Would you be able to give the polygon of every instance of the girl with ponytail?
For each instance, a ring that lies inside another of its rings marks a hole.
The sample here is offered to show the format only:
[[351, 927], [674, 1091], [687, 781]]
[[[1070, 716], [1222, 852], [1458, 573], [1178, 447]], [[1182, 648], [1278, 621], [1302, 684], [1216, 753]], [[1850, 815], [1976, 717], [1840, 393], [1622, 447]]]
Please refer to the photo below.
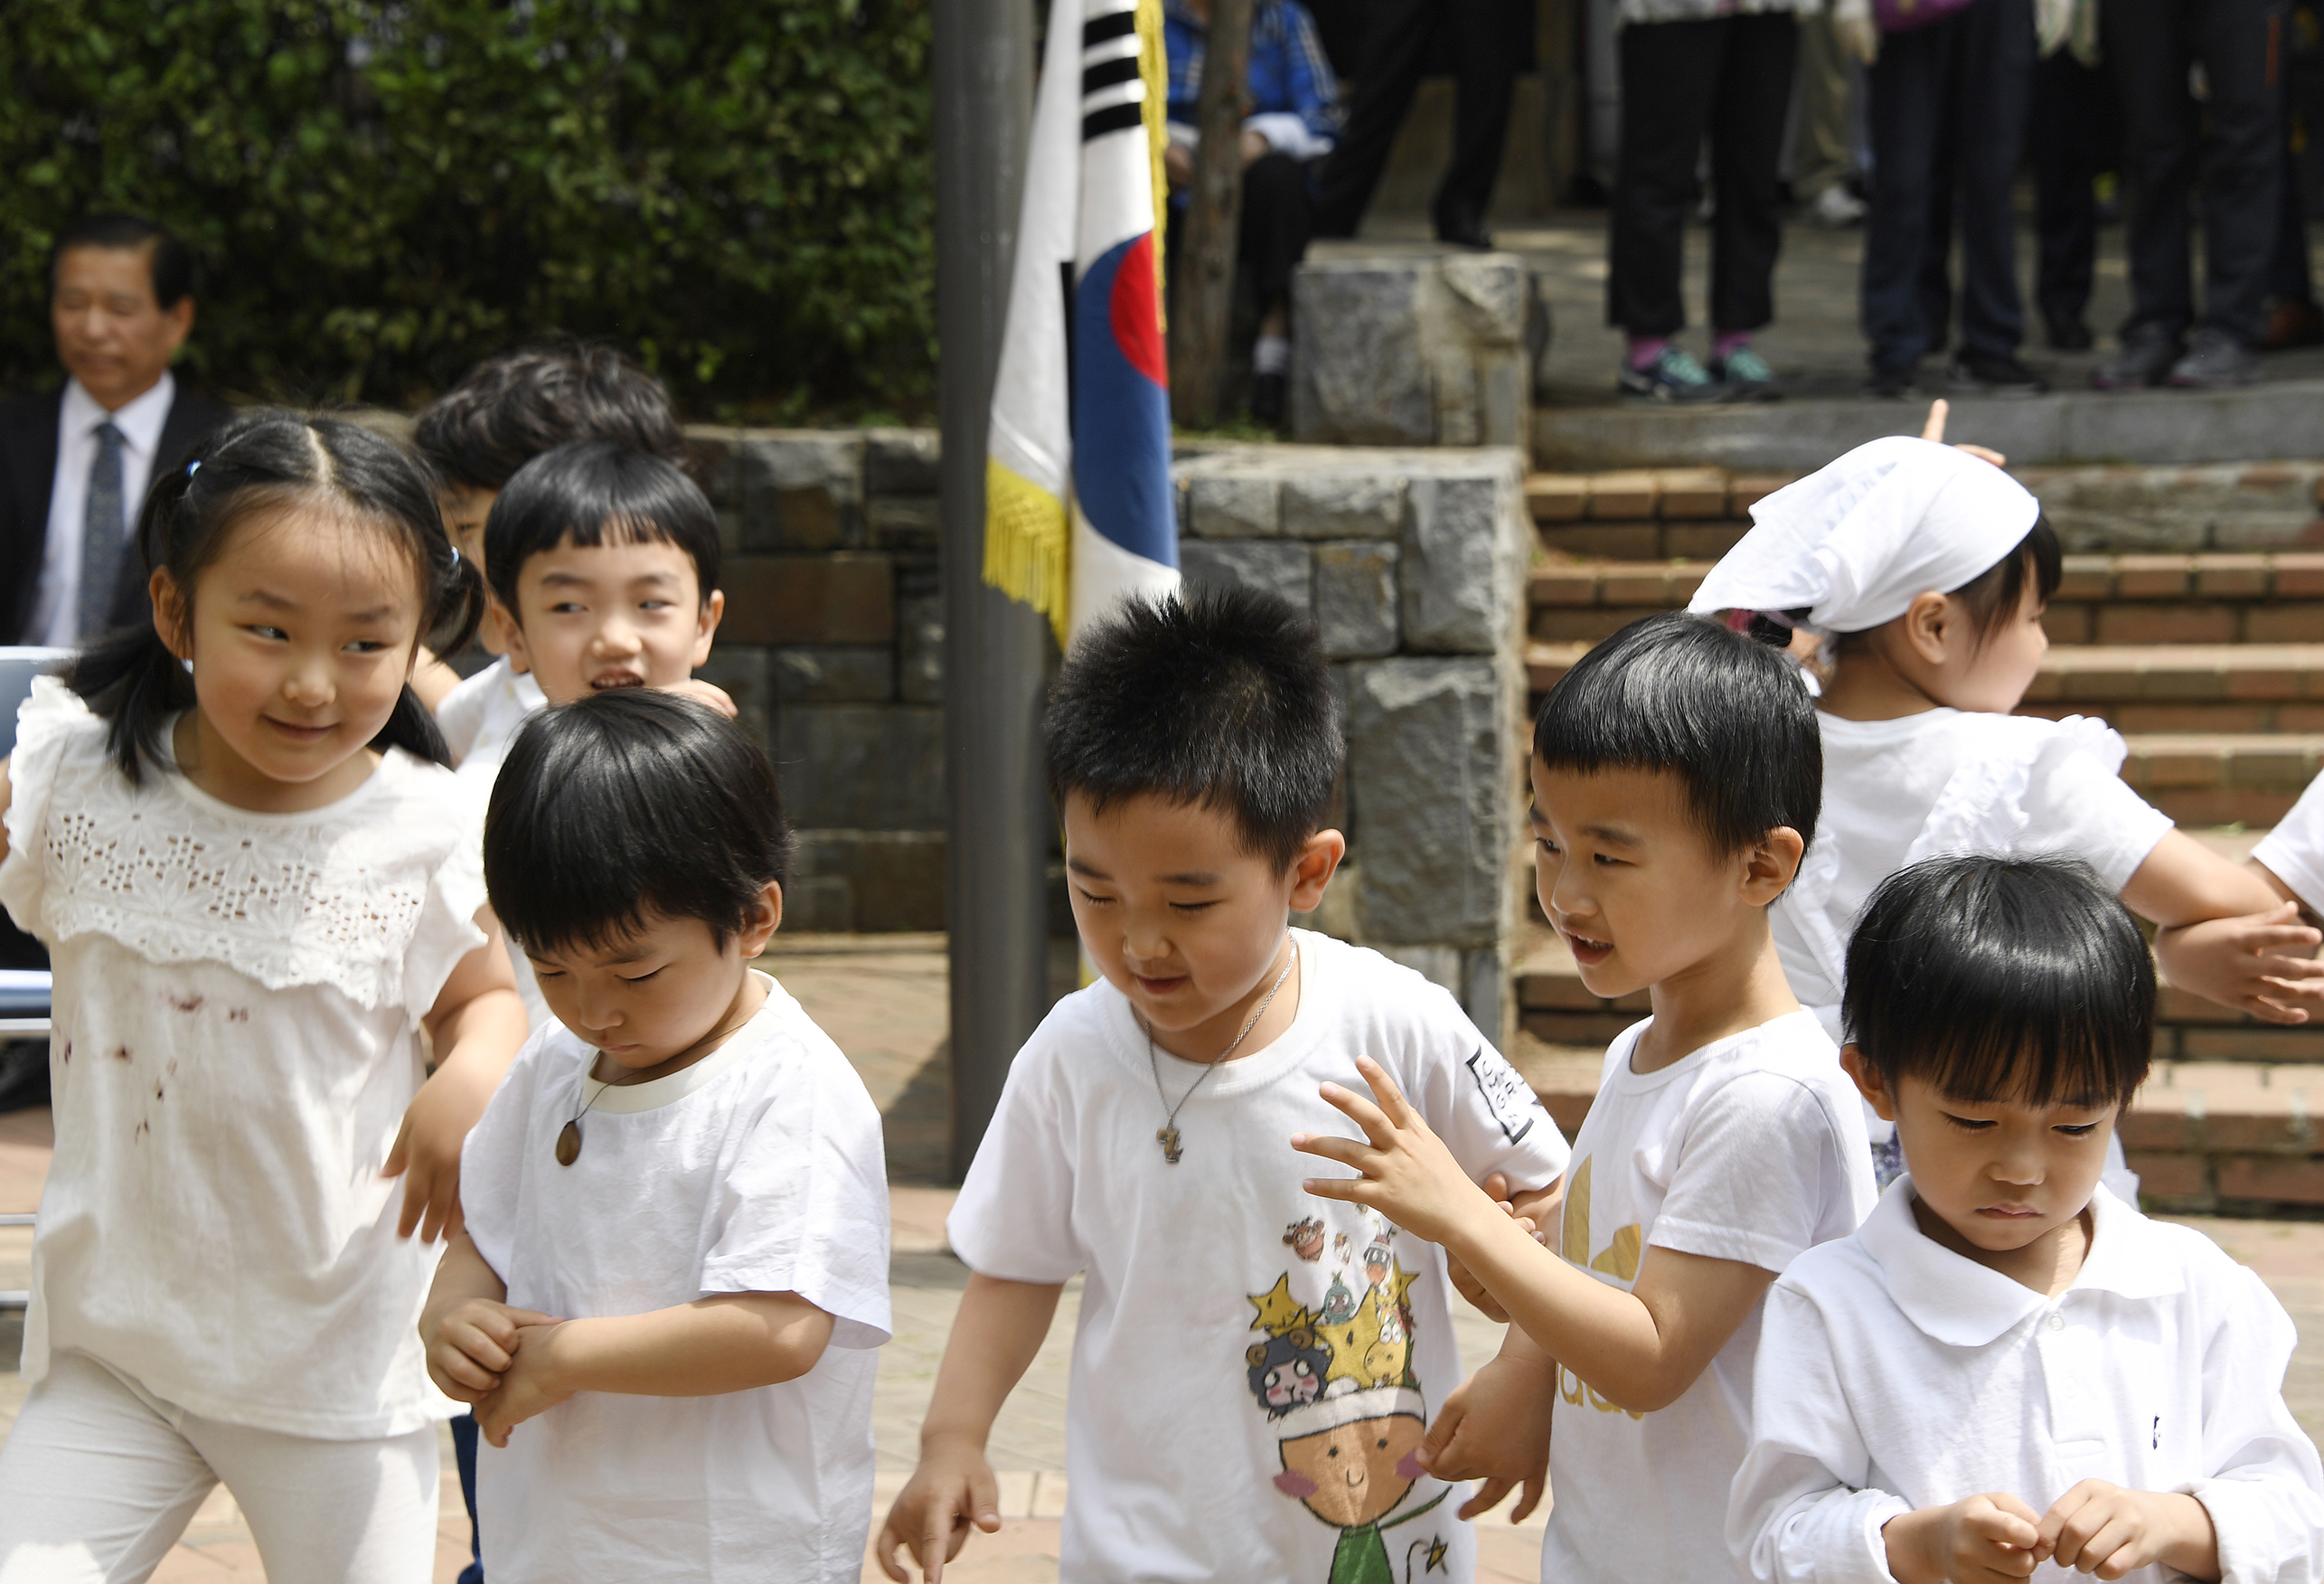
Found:
[[50, 948], [55, 976], [51, 1067], [58, 1145], [36, 1230], [23, 1372], [33, 1391], [0, 1454], [0, 1575], [145, 1577], [221, 1480], [248, 1519], [269, 1576], [418, 1584], [431, 1575], [438, 1490], [436, 1421], [454, 1410], [428, 1383], [415, 1327], [441, 1237], [457, 1231], [459, 1151], [527, 1031], [497, 922], [486, 905], [472, 816], [409, 678], [421, 645], [456, 651], [481, 612], [481, 580], [451, 546], [424, 477], [390, 442], [343, 420], [262, 411], [234, 420], [154, 486], [137, 527], [155, 618], [102, 638], [23, 706], [14, 756], [0, 764], [0, 904]]

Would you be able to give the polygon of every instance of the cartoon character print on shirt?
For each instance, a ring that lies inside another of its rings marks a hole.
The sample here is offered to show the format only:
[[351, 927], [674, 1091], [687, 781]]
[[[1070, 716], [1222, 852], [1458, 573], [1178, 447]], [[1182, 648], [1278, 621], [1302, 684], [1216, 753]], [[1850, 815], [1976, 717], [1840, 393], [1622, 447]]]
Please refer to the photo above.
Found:
[[[1294, 1279], [1313, 1295], [1322, 1270], [1287, 1269], [1268, 1291], [1248, 1296], [1256, 1313], [1251, 1328], [1265, 1334], [1244, 1353], [1248, 1384], [1257, 1408], [1278, 1435], [1283, 1470], [1273, 1483], [1340, 1534], [1325, 1584], [1410, 1584], [1446, 1571], [1447, 1542], [1439, 1528], [1391, 1551], [1392, 1532], [1437, 1509], [1450, 1491], [1397, 1514], [1423, 1473], [1414, 1457], [1425, 1428], [1425, 1400], [1411, 1367], [1413, 1315], [1409, 1292], [1419, 1273], [1404, 1271], [1393, 1249], [1398, 1228], [1369, 1214], [1369, 1236], [1333, 1236], [1329, 1281], [1313, 1301], [1294, 1292]], [[1283, 1241], [1303, 1264], [1320, 1264], [1324, 1249], [1324, 1223], [1312, 1216], [1288, 1225]]]
[[[1619, 1229], [1606, 1247], [1593, 1256], [1589, 1249], [1591, 1214], [1591, 1157], [1585, 1157], [1570, 1174], [1570, 1183], [1565, 1202], [1561, 1238], [1561, 1256], [1570, 1263], [1614, 1276], [1626, 1286], [1634, 1281], [1642, 1256], [1642, 1230], [1635, 1222]], [[1641, 1411], [1625, 1410], [1604, 1398], [1571, 1371], [1561, 1365], [1559, 1372], [1560, 1394], [1566, 1402], [1577, 1407], [1585, 1402], [1602, 1413], [1623, 1412], [1634, 1420], [1644, 1418]]]

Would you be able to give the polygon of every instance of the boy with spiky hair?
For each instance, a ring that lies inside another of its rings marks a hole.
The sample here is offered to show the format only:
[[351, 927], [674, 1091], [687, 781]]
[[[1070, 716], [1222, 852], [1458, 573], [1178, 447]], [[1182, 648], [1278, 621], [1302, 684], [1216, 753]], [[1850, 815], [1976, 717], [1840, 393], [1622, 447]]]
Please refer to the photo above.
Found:
[[888, 1516], [878, 1553], [889, 1578], [906, 1579], [899, 1547], [934, 1580], [973, 1526], [997, 1529], [996, 1486], [983, 1447], [996, 1412], [1046, 1336], [1064, 1282], [1087, 1273], [1069, 1390], [1062, 1578], [1264, 1578], [1327, 1584], [1397, 1577], [1471, 1578], [1475, 1548], [1445, 1485], [1416, 1458], [1427, 1414], [1459, 1375], [1444, 1255], [1370, 1212], [1309, 1201], [1284, 1137], [1334, 1116], [1317, 1096], [1323, 1079], [1352, 1080], [1358, 1055], [1375, 1056], [1415, 1096], [1475, 1183], [1501, 1174], [1521, 1212], [1545, 1198], [1565, 1166], [1567, 1144], [1529, 1089], [1443, 989], [1378, 955], [1288, 925], [1318, 904], [1346, 846], [1323, 823], [1343, 756], [1340, 709], [1314, 627], [1275, 597], [1239, 591], [1127, 605], [1076, 645], [1052, 692], [1045, 740], [1078, 933], [1099, 981], [1060, 1002], [1019, 1055], [947, 1227], [971, 1274], [924, 1426], [920, 1466]]

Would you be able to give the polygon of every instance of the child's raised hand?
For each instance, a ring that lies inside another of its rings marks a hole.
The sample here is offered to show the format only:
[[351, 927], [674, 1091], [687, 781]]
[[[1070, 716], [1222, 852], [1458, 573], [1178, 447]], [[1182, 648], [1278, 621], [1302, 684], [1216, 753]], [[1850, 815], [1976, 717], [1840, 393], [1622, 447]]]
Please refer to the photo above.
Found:
[[431, 1379], [447, 1396], [462, 1402], [476, 1404], [501, 1385], [503, 1373], [509, 1368], [522, 1327], [554, 1323], [549, 1315], [480, 1297], [464, 1302], [440, 1322], [426, 1350], [427, 1369]]
[[697, 678], [690, 678], [663, 690], [709, 706], [730, 719], [738, 718], [739, 707], [729, 693], [713, 684]]
[[1305, 1189], [1319, 1197], [1356, 1202], [1379, 1211], [1396, 1223], [1433, 1242], [1446, 1243], [1448, 1231], [1466, 1217], [1497, 1212], [1378, 1062], [1360, 1055], [1357, 1069], [1379, 1100], [1377, 1105], [1341, 1085], [1322, 1084], [1321, 1097], [1352, 1119], [1364, 1131], [1369, 1144], [1333, 1136], [1294, 1135], [1290, 1141], [1294, 1149], [1347, 1165], [1363, 1174], [1354, 1179], [1308, 1179]]
[[505, 1448], [511, 1431], [521, 1423], [568, 1400], [572, 1391], [558, 1384], [550, 1339], [562, 1322], [541, 1315], [519, 1325], [497, 1388], [474, 1404], [474, 1414], [483, 1437], [495, 1448]]
[[2297, 1024], [2310, 1021], [2312, 1010], [2324, 1014], [2324, 963], [2312, 957], [2323, 935], [2299, 921], [2299, 903], [2290, 900], [2264, 912], [2163, 929], [2157, 933], [2157, 957], [2168, 982], [2218, 1004], [2276, 1023]]
[[962, 1439], [946, 1438], [924, 1446], [920, 1464], [888, 1513], [873, 1552], [884, 1575], [898, 1584], [908, 1584], [909, 1573], [896, 1556], [899, 1549], [910, 1555], [927, 1584], [939, 1584], [944, 1564], [958, 1555], [972, 1526], [992, 1534], [1001, 1528], [997, 1479], [982, 1449]]
[[1468, 1522], [1497, 1507], [1512, 1488], [1522, 1486], [1519, 1499], [1509, 1513], [1511, 1524], [1520, 1523], [1536, 1508], [1546, 1487], [1555, 1391], [1554, 1365], [1544, 1368], [1503, 1354], [1488, 1362], [1447, 1397], [1416, 1452], [1416, 1460], [1432, 1476], [1447, 1481], [1481, 1479], [1482, 1487], [1458, 1512]]
[[2216, 1534], [2206, 1509], [2196, 1498], [2184, 1494], [2127, 1490], [2102, 1480], [2087, 1479], [2074, 1486], [2040, 1519], [2037, 1554], [2060, 1566], [2111, 1580], [2158, 1563], [2196, 1577], [2217, 1577]]
[[1890, 1572], [1900, 1584], [1988, 1584], [2028, 1577], [2037, 1564], [2041, 1520], [2022, 1499], [2005, 1492], [1975, 1495], [1945, 1506], [1921, 1509], [1889, 1521], [1882, 1530]]

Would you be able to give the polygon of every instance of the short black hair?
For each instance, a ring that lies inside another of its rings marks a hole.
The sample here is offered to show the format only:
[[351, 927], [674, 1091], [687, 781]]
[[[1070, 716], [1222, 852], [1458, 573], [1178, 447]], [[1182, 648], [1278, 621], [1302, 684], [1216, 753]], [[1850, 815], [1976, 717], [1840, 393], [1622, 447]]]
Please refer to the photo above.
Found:
[[2135, 919], [2090, 868], [2075, 859], [1966, 854], [1929, 859], [1892, 873], [1868, 898], [1847, 948], [1842, 1016], [1848, 1037], [1890, 1086], [1909, 1075], [1957, 1099], [2093, 1106], [2128, 1101], [2150, 1070], [2155, 1023], [2156, 976], [2150, 952]]
[[619, 943], [653, 919], [700, 919], [720, 944], [745, 927], [767, 882], [787, 883], [793, 843], [774, 768], [739, 727], [715, 710], [664, 691], [632, 689], [602, 693], [541, 712], [522, 726], [501, 768], [489, 801], [484, 840], [485, 876], [494, 910], [519, 947], [536, 954], [579, 945], [597, 950]]
[[507, 351], [478, 363], [451, 390], [420, 410], [415, 420], [412, 444], [441, 480], [469, 488], [498, 491], [532, 458], [573, 440], [607, 440], [682, 465], [686, 459], [685, 440], [666, 389], [659, 380], [608, 344], [563, 338]]
[[1240, 589], [1189, 590], [1156, 600], [1131, 599], [1075, 642], [1051, 690], [1043, 729], [1049, 789], [1061, 813], [1068, 794], [1080, 794], [1097, 810], [1142, 794], [1220, 810], [1229, 817], [1247, 850], [1287, 869], [1329, 811], [1345, 752], [1341, 708], [1317, 630], [1305, 616], [1272, 593]]
[[1775, 651], [1708, 618], [1674, 610], [1633, 621], [1586, 653], [1548, 693], [1535, 723], [1534, 753], [1545, 768], [1589, 774], [1615, 769], [1670, 773], [1679, 778], [1698, 827], [1720, 852], [1742, 851], [1775, 828], [1788, 826], [1811, 844], [1821, 807], [1822, 756], [1813, 704], [1796, 672]]
[[702, 490], [672, 461], [605, 441], [578, 441], [554, 448], [520, 467], [494, 501], [485, 524], [485, 560], [492, 589], [512, 616], [521, 614], [515, 591], [526, 560], [555, 547], [569, 534], [575, 544], [668, 542], [688, 553], [697, 573], [699, 597], [705, 599], [719, 587], [721, 552], [717, 514]]
[[65, 251], [83, 248], [146, 250], [153, 291], [158, 307], [165, 311], [188, 296], [194, 284], [194, 261], [189, 250], [167, 227], [143, 216], [117, 212], [102, 212], [87, 215], [68, 224], [58, 235], [49, 253], [49, 276], [53, 287], [59, 264]]

